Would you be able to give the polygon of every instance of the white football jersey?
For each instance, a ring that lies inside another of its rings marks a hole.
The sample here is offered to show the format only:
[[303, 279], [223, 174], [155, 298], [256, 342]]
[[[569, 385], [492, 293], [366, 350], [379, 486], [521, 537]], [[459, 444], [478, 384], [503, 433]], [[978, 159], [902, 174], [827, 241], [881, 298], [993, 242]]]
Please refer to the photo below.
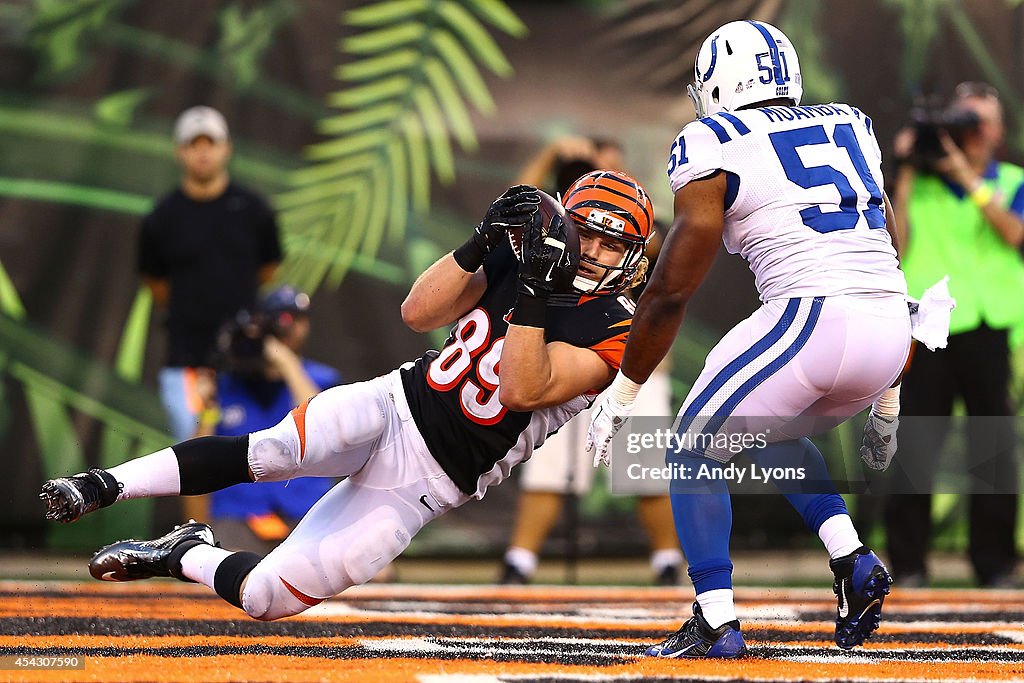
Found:
[[687, 124], [671, 146], [668, 173], [673, 192], [692, 180], [706, 177], [719, 170], [726, 172], [727, 188], [723, 242], [730, 253], [741, 253], [750, 266], [762, 302], [782, 298], [881, 293], [906, 294], [906, 283], [885, 225], [885, 213], [882, 195], [881, 155], [869, 117], [848, 104], [836, 104], [789, 107], [782, 106], [718, 113]]

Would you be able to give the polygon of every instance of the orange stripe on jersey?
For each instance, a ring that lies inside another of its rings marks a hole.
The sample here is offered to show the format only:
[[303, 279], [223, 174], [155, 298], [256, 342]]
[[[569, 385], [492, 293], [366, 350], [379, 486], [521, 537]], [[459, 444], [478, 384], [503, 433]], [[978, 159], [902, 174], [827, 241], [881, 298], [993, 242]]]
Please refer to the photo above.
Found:
[[611, 325], [610, 324], [609, 329], [619, 327], [626, 327], [631, 326], [632, 319], [627, 319]]
[[604, 361], [617, 370], [621, 364], [626, 342], [629, 332], [625, 331], [613, 337], [608, 338], [589, 348], [598, 354]]
[[310, 399], [308, 399], [300, 405], [293, 409], [290, 413], [296, 425], [300, 443], [300, 462], [304, 459], [306, 444], [306, 427], [305, 422], [306, 412]]
[[281, 577], [278, 577], [287, 590], [301, 602], [310, 607], [314, 606], [322, 602], [327, 598], [315, 598], [303, 593], [294, 587]]

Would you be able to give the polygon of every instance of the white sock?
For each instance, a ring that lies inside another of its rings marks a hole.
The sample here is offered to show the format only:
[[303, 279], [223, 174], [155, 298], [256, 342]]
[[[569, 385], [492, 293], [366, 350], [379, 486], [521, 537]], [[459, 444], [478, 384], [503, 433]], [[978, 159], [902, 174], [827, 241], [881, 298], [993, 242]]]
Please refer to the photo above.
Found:
[[538, 565], [538, 558], [537, 554], [527, 549], [515, 546], [510, 546], [507, 550], [504, 557], [506, 562], [517, 569], [523, 576], [530, 577], [535, 573]]
[[192, 580], [205, 585], [215, 590], [214, 579], [217, 569], [223, 560], [235, 552], [203, 543], [195, 546], [184, 553], [180, 561], [182, 574]]
[[696, 599], [700, 606], [703, 616], [711, 628], [716, 628], [727, 622], [737, 620], [734, 602], [734, 593], [732, 589], [716, 589], [696, 595]]
[[817, 532], [832, 560], [852, 553], [863, 545], [849, 515], [845, 514], [837, 514], [824, 521]]
[[672, 548], [670, 549], [661, 549], [653, 551], [650, 557], [650, 565], [653, 573], [656, 575], [660, 574], [666, 567], [682, 565], [683, 559], [683, 555], [679, 549]]
[[156, 452], [121, 464], [107, 470], [124, 487], [117, 500], [159, 496], [180, 495], [180, 477], [178, 461], [172, 449], [169, 447]]

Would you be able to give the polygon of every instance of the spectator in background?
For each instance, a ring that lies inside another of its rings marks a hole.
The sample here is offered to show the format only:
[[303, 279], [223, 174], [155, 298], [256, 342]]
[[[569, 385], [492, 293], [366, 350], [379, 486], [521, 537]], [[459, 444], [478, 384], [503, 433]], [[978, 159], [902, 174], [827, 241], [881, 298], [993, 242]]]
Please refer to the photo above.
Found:
[[623, 148], [615, 140], [577, 136], [565, 136], [557, 138], [545, 146], [522, 167], [516, 182], [537, 187], [550, 188], [557, 192], [565, 191], [579, 176], [596, 169], [623, 170]]
[[[952, 314], [948, 348], [927, 354], [917, 354], [903, 385], [902, 415], [950, 416], [956, 399], [962, 399], [969, 416], [1012, 416], [1009, 392], [1010, 365], [1008, 330], [1024, 322], [1024, 265], [1017, 250], [1024, 241], [1024, 169], [995, 159], [1004, 137], [1002, 108], [995, 88], [983, 83], [963, 83], [955, 89], [950, 111], [975, 113], [977, 124], [952, 131], [955, 137], [939, 129], [939, 148], [929, 155], [912, 127], [899, 132], [893, 147], [900, 164], [893, 196], [898, 225], [901, 229], [902, 261], [910, 296], [919, 297], [927, 286], [948, 274], [950, 291], [958, 304]], [[1003, 586], [1011, 584], [1017, 556], [1015, 546], [1017, 469], [1010, 421], [1001, 419], [969, 431], [971, 472], [978, 480], [970, 496], [970, 560], [980, 586]], [[926, 555], [931, 537], [931, 467], [922, 467], [909, 482], [893, 481], [893, 490], [913, 490], [927, 493], [889, 495], [885, 508], [888, 551], [895, 576], [902, 586], [923, 585], [927, 580]], [[907, 421], [899, 439], [904, 461], [932, 462], [946, 437], [948, 421], [937, 428], [934, 420], [923, 426]]]
[[180, 186], [158, 201], [154, 209], [142, 222], [139, 246], [139, 270], [154, 299], [155, 306], [164, 312], [168, 336], [168, 356], [159, 376], [160, 394], [169, 418], [171, 432], [177, 441], [189, 437], [195, 432], [200, 402], [195, 389], [197, 374], [207, 373], [217, 330], [239, 310], [254, 303], [259, 285], [271, 280], [282, 257], [278, 228], [273, 212], [260, 196], [230, 180], [227, 167], [232, 151], [226, 121], [219, 111], [200, 105], [182, 112], [173, 128], [177, 159], [183, 170]]
[[[281, 416], [325, 389], [341, 384], [340, 374], [332, 367], [304, 358], [302, 352], [310, 333], [309, 296], [285, 284], [260, 297], [254, 309], [241, 311], [236, 319], [224, 327], [218, 339], [219, 370], [215, 380], [204, 376], [198, 384], [203, 404], [196, 436], [240, 436], [276, 425]], [[204, 521], [212, 517], [224, 544], [250, 551], [266, 553], [288, 534], [292, 525], [336, 482], [332, 479], [307, 477], [289, 481], [240, 484], [210, 494], [209, 510], [192, 506], [208, 497], [186, 497], [191, 517]]]
[[[562, 513], [566, 502], [576, 506], [578, 496], [585, 494], [593, 485], [594, 473], [590, 456], [584, 446], [590, 412], [586, 411], [550, 438], [537, 457], [525, 462], [518, 482], [520, 491], [512, 534], [504, 556], [499, 582], [503, 584], [529, 584], [537, 568], [542, 547]], [[562, 137], [551, 142], [526, 163], [516, 181], [521, 184], [550, 187], [549, 192], [563, 194], [580, 175], [599, 169], [622, 170], [622, 147], [616, 141], [576, 137]], [[637, 513], [650, 541], [650, 564], [655, 583], [662, 585], [678, 584], [683, 558], [673, 526], [671, 505], [666, 491], [651, 490], [652, 481], [637, 481], [630, 483], [637, 488], [627, 492], [638, 494]], [[670, 414], [670, 380], [666, 361], [644, 392], [638, 415], [665, 416]], [[648, 246], [646, 255], [652, 266], [661, 242], [661, 229], [655, 221], [656, 232]], [[641, 285], [630, 291], [637, 298], [642, 289]]]

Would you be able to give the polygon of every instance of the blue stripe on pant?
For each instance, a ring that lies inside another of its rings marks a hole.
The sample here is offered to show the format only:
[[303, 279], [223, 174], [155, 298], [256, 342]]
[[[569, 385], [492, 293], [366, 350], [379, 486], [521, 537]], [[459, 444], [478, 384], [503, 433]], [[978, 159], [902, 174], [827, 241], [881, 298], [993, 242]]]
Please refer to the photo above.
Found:
[[[670, 495], [677, 534], [689, 565], [688, 572], [698, 595], [711, 590], [732, 588], [732, 564], [729, 558], [729, 544], [732, 522], [731, 502], [727, 484], [723, 478], [697, 476], [702, 465], [711, 473], [722, 469], [722, 464], [699, 453], [674, 454], [670, 450], [665, 460], [683, 466], [677, 471], [689, 473], [689, 478], [674, 477], [670, 485]], [[685, 431], [691, 422], [727, 382], [750, 364], [760, 360], [786, 333], [797, 319], [801, 304], [801, 299], [791, 299], [778, 323], [749, 349], [724, 367], [685, 411], [680, 430]], [[824, 299], [819, 297], [811, 301], [809, 315], [793, 342], [780, 351], [729, 396], [716, 411], [713, 420], [719, 426], [754, 389], [792, 360], [808, 340], [817, 322]]]

